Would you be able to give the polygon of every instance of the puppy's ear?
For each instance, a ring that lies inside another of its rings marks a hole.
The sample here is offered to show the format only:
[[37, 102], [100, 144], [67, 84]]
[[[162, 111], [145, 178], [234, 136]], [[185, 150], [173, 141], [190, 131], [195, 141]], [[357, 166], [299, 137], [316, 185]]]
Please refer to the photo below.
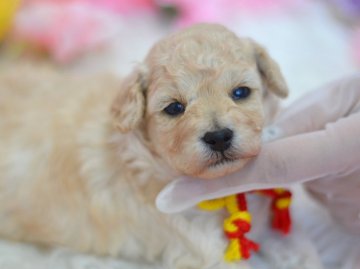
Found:
[[143, 118], [145, 111], [146, 102], [145, 97], [145, 93], [147, 86], [147, 81], [145, 75], [145, 71], [140, 67], [138, 67], [130, 74], [124, 79], [121, 85], [120, 90], [115, 99], [112, 105], [111, 110], [112, 116], [113, 114], [114, 124], [121, 132], [125, 133], [130, 131], [136, 128], [141, 122]]
[[288, 88], [278, 65], [269, 55], [265, 49], [257, 43], [251, 40], [254, 48], [254, 52], [258, 70], [267, 89], [272, 92], [279, 97], [284, 98], [288, 96]]

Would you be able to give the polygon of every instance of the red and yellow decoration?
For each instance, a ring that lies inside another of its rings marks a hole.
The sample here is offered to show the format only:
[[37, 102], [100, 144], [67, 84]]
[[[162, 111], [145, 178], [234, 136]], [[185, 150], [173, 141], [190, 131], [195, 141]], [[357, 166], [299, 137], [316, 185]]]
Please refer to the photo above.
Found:
[[273, 215], [272, 220], [272, 228], [281, 232], [284, 234], [288, 234], [291, 229], [291, 219], [290, 212], [289, 208], [291, 203], [291, 192], [284, 189], [279, 188], [277, 189], [273, 189], [257, 191], [260, 193], [271, 198], [272, 200], [271, 207]]
[[[245, 236], [251, 229], [251, 216], [247, 208], [245, 193], [241, 193], [221, 198], [215, 199], [199, 203], [199, 208], [210, 211], [217, 210], [224, 208], [229, 212], [230, 216], [224, 220], [224, 229], [225, 235], [228, 239], [229, 243], [224, 256], [225, 261], [230, 262], [237, 261], [243, 259], [249, 259], [251, 255], [251, 251], [259, 251], [259, 245]], [[272, 199], [271, 207], [273, 215], [272, 224], [273, 228], [285, 234], [289, 234], [291, 227], [291, 220], [289, 207], [291, 203], [291, 195], [290, 191], [283, 189], [271, 189], [267, 190], [255, 191]]]

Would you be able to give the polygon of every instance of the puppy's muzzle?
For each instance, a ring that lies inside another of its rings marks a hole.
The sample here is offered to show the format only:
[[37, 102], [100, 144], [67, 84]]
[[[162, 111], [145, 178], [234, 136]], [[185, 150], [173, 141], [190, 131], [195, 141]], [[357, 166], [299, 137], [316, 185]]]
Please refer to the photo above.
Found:
[[205, 133], [205, 134], [202, 138], [202, 139], [205, 143], [211, 150], [218, 151], [222, 152], [226, 150], [231, 146], [233, 137], [233, 131], [227, 128], [216, 131], [210, 132]]

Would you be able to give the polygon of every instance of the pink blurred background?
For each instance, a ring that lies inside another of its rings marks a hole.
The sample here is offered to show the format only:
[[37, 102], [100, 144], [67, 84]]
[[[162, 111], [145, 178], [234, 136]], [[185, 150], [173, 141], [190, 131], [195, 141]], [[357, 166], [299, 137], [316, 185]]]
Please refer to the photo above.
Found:
[[292, 91], [290, 101], [304, 92], [325, 82], [358, 70], [360, 66], [360, 2], [356, 0], [204, 0], [70, 0], [23, 0], [15, 16], [11, 30], [8, 36], [12, 54], [21, 57], [35, 56], [71, 70], [86, 72], [109, 70], [123, 74], [127, 73], [135, 62], [141, 61], [153, 43], [163, 36], [177, 29], [199, 22], [215, 22], [222, 23], [241, 36], [249, 36], [263, 44], [280, 64]]

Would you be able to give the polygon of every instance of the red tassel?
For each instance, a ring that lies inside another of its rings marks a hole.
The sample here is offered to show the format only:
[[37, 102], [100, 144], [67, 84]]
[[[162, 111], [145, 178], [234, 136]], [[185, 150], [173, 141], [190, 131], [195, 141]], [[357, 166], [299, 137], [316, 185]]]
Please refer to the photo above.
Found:
[[238, 193], [240, 194], [236, 194], [237, 206], [239, 210], [240, 211], [247, 211], [247, 203], [246, 198], [244, 193]]
[[273, 210], [273, 214], [272, 227], [277, 230], [285, 234], [289, 234], [289, 233], [291, 229], [291, 223], [290, 212], [288, 208], [284, 209], [275, 209]]
[[241, 246], [242, 253], [241, 253], [243, 258], [245, 259], [249, 259], [251, 255], [251, 251], [257, 252], [259, 249], [259, 245], [253, 241], [248, 239], [244, 237], [240, 238], [239, 237], [240, 242], [240, 246]]
[[284, 234], [288, 234], [291, 230], [291, 225], [292, 225], [290, 213], [289, 204], [284, 207], [279, 207], [278, 202], [282, 199], [291, 199], [291, 192], [287, 190], [281, 189], [268, 189], [259, 191], [262, 194], [272, 198], [272, 206], [271, 206], [273, 214], [272, 221], [272, 227], [276, 230], [280, 231]]

